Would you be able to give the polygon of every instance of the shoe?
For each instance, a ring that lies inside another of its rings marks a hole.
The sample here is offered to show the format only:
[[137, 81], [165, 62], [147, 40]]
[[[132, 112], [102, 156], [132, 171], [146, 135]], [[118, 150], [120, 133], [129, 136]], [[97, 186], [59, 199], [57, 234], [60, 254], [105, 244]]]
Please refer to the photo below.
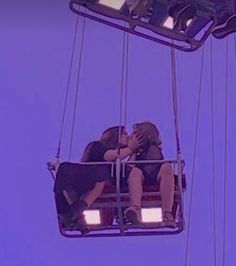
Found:
[[78, 200], [72, 204], [70, 208], [71, 216], [71, 228], [79, 230], [82, 233], [80, 234], [85, 234], [87, 231], [88, 233], [88, 227], [86, 223], [85, 217], [83, 213], [87, 208], [88, 207], [87, 203], [81, 200]]
[[137, 225], [141, 223], [141, 219], [140, 215], [141, 217], [140, 208], [137, 206], [131, 206], [125, 210], [125, 217], [127, 220], [129, 222], [134, 225]]
[[83, 213], [80, 217], [79, 216], [75, 222], [74, 220], [73, 229], [79, 230], [83, 236], [84, 235], [87, 234], [89, 231], [89, 229], [86, 223], [86, 221], [84, 216]]
[[175, 5], [168, 10], [169, 16], [173, 17], [174, 21], [173, 30], [176, 31], [185, 31], [187, 28], [187, 21], [194, 18], [196, 15], [196, 8], [194, 5], [190, 4], [179, 4]]
[[166, 211], [166, 213], [165, 211], [163, 215], [163, 219], [162, 223], [163, 227], [175, 228], [177, 227], [173, 216], [172, 212]]
[[70, 207], [70, 211], [72, 214], [72, 220], [75, 219], [76, 219], [81, 216], [81, 215], [83, 212], [84, 211], [88, 208], [88, 206], [86, 202], [82, 200], [78, 200], [74, 202]]
[[71, 224], [71, 216], [69, 212], [61, 214], [58, 214], [59, 220], [61, 224], [62, 228], [66, 229], [69, 228], [70, 228]]
[[220, 39], [225, 37], [234, 32], [236, 32], [236, 14], [224, 14], [219, 20], [215, 28], [213, 29], [212, 34], [214, 37]]

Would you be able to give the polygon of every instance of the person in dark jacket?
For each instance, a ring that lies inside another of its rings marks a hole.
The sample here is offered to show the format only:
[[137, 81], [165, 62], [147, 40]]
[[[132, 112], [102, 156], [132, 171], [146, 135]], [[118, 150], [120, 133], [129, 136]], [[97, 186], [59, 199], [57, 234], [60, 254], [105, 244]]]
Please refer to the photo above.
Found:
[[[64, 226], [75, 227], [81, 230], [82, 234], [86, 232], [87, 228], [84, 216], [83, 211], [90, 207], [97, 198], [102, 193], [106, 180], [111, 179], [111, 169], [109, 165], [86, 165], [67, 162], [63, 162], [59, 167], [56, 177], [55, 187], [54, 189], [58, 213]], [[81, 162], [98, 162], [115, 161], [118, 155], [118, 151], [121, 160], [133, 154], [141, 143], [137, 136], [129, 139], [129, 136], [124, 127], [119, 127], [117, 126], [109, 128], [102, 133], [102, 135], [98, 141], [94, 141], [88, 144], [82, 156]]]

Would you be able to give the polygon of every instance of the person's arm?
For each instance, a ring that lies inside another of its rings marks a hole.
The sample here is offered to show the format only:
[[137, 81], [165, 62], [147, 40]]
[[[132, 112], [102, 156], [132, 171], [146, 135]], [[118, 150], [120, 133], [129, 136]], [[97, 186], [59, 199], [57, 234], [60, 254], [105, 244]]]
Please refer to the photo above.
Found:
[[[120, 148], [120, 159], [122, 160], [135, 153], [138, 148], [139, 148], [141, 144], [142, 146], [143, 138], [142, 136], [133, 135], [129, 137], [128, 146], [124, 148]], [[118, 149], [115, 149], [111, 150], [107, 150], [104, 155], [104, 159], [107, 161], [115, 161], [118, 157]]]
[[[104, 155], [104, 159], [107, 161], [115, 161], [117, 159], [118, 155], [118, 149], [113, 149], [115, 150], [110, 150], [106, 151]], [[133, 154], [135, 152], [129, 147], [125, 147], [127, 148], [121, 148], [120, 151], [120, 159], [122, 160]]]

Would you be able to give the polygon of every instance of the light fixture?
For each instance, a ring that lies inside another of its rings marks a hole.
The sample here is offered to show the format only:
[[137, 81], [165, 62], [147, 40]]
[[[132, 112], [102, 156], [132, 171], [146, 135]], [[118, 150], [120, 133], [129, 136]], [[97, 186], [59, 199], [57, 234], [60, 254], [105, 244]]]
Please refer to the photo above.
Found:
[[194, 19], [189, 19], [186, 23], [187, 27], [190, 25], [193, 20]]
[[[164, 20], [163, 26], [170, 29], [173, 29], [174, 25], [174, 21], [172, 17], [168, 16], [165, 21]], [[187, 20], [186, 24], [187, 28], [191, 23], [193, 19], [188, 19], [190, 20]]]
[[120, 10], [126, 1], [127, 0], [99, 0], [98, 3], [105, 6], [118, 10]]
[[163, 24], [164, 27], [171, 29], [173, 29], [174, 23], [173, 22], [173, 18], [169, 16], [168, 16], [164, 23]]
[[160, 208], [142, 208], [141, 211], [141, 215], [142, 221], [143, 223], [147, 223], [162, 222], [162, 209]]
[[85, 217], [86, 223], [89, 225], [97, 225], [101, 224], [101, 220], [100, 211], [98, 210], [87, 210], [83, 212], [83, 213]]

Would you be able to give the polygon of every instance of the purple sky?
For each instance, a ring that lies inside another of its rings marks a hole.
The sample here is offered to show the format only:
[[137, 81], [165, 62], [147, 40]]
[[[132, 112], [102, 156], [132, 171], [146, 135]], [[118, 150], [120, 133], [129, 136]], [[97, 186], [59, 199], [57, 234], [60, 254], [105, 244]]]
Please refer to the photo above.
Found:
[[[127, 266], [131, 264], [136, 266], [151, 265], [170, 266], [183, 266], [186, 246], [186, 229], [182, 234], [174, 236], [102, 239], [66, 239], [59, 234], [52, 189], [53, 183], [46, 169], [46, 162], [52, 159], [56, 152], [60, 125], [76, 16], [69, 10], [67, 1], [58, 0], [47, 4], [41, 1], [35, 2], [24, 1], [4, 3], [0, 13], [0, 101], [2, 184], [1, 189], [0, 264], [4, 266], [67, 266], [78, 265], [89, 266], [120, 265]], [[98, 138], [102, 130], [119, 122], [119, 100], [123, 33], [93, 22], [86, 21], [85, 44], [82, 62], [76, 134], [72, 157], [74, 161], [79, 160], [85, 145], [90, 141]], [[171, 91], [170, 52], [169, 48], [131, 36], [129, 57], [128, 102], [127, 128], [129, 132], [133, 123], [149, 119], [158, 125], [162, 135], [165, 158], [175, 158], [175, 143], [173, 123]], [[192, 216], [190, 234], [188, 266], [206, 266], [213, 265], [213, 229], [211, 121], [210, 66], [210, 42], [208, 41], [205, 48], [203, 83], [200, 112], [200, 117], [193, 197]], [[187, 221], [190, 196], [190, 191], [200, 72], [201, 50], [190, 54], [177, 51], [177, 62], [179, 115], [182, 152], [186, 162], [185, 172], [188, 178], [188, 189], [185, 195], [185, 215]], [[223, 207], [225, 108], [225, 76], [226, 40], [213, 40], [215, 151], [216, 217], [216, 236], [217, 266], [222, 265], [223, 235]], [[236, 65], [235, 58], [234, 36], [229, 36], [229, 79], [228, 102], [226, 226], [226, 266], [234, 266], [236, 259], [234, 248], [236, 244], [236, 218], [234, 202], [235, 189], [234, 156], [236, 149], [235, 141], [236, 123], [234, 117], [236, 103], [235, 80], [234, 70]], [[62, 160], [67, 158], [75, 83], [73, 78], [62, 148]]]

